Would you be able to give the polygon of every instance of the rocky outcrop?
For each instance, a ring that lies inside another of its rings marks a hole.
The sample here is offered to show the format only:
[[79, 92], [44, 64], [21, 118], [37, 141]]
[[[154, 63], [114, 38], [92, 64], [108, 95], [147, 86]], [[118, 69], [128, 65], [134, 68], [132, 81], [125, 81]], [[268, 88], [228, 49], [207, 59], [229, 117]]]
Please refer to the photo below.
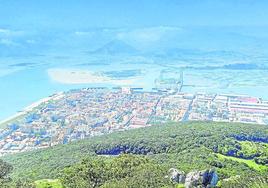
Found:
[[202, 173], [198, 171], [192, 171], [194, 172], [189, 172], [186, 177], [185, 184], [184, 184], [186, 188], [196, 187], [200, 185], [202, 185]]
[[212, 169], [208, 170], [209, 169], [202, 171], [193, 171], [189, 172], [186, 176], [185, 173], [182, 171], [178, 170], [174, 168], [171, 168], [169, 171], [170, 176], [169, 176], [171, 181], [182, 184], [184, 184], [185, 188], [209, 188], [216, 187], [218, 180], [218, 176], [215, 170]]
[[174, 182], [181, 183], [185, 183], [185, 177], [186, 179], [185, 172], [177, 170], [178, 169], [172, 168], [169, 170], [170, 178], [170, 180]]

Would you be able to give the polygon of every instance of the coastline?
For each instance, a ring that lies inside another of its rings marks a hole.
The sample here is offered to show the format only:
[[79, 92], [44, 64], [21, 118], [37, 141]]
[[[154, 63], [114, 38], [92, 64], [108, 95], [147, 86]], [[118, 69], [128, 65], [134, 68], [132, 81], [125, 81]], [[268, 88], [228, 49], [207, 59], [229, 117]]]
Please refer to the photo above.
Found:
[[97, 84], [95, 83], [104, 84], [124, 85], [129, 85], [135, 83], [139, 77], [135, 77], [126, 79], [114, 79], [110, 77], [103, 75], [100, 73], [98, 73], [86, 70], [76, 69], [68, 69], [55, 68], [51, 69], [47, 70], [48, 75], [52, 81], [57, 82], [63, 84]]
[[[62, 91], [41, 99], [33, 103], [26, 107], [22, 109], [24, 110], [19, 111], [13, 115], [2, 120], [0, 120], [0, 129], [4, 126], [6, 126], [9, 122], [13, 122], [16, 119], [29, 113], [39, 106], [50, 101], [51, 100], [57, 100], [62, 98], [63, 96], [64, 98], [64, 92]], [[261, 98], [254, 96], [247, 95], [243, 94], [225, 93], [219, 94], [221, 93], [213, 93], [215, 94], [224, 96], [249, 97], [257, 98], [259, 103]], [[196, 94], [205, 94], [205, 92], [194, 92], [194, 93], [186, 91], [181, 93]], [[268, 100], [263, 100], [263, 102], [268, 103]], [[129, 87], [132, 88], [136, 88], [134, 87]], [[122, 87], [124, 87], [123, 85]], [[144, 89], [143, 91], [145, 91]]]
[[9, 117], [0, 121], [0, 129], [2, 125], [3, 126], [4, 126], [11, 121], [13, 121], [15, 119], [21, 117], [19, 116], [23, 116], [30, 112], [35, 108], [39, 106], [44, 103], [49, 102], [51, 100], [56, 100], [61, 98], [62, 96], [63, 98], [63, 92], [59, 92], [51, 96], [47, 97], [41, 99], [36, 102], [35, 102], [24, 108], [24, 109]]

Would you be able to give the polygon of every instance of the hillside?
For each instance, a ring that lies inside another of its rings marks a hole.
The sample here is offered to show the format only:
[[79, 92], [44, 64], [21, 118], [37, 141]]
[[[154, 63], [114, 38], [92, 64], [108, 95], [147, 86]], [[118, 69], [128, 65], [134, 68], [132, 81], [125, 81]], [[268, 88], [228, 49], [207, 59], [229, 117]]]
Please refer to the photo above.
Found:
[[119, 40], [113, 40], [111, 41], [99, 48], [94, 51], [90, 52], [90, 54], [95, 54], [95, 55], [99, 54], [114, 55], [119, 55], [125, 54], [132, 55], [137, 53], [138, 52], [135, 48], [130, 45], [129, 45], [123, 41]]
[[219, 175], [220, 183], [221, 187], [264, 187], [268, 185], [268, 127], [263, 125], [239, 124], [204, 122], [191, 122], [187, 123], [168, 123], [164, 125], [160, 125], [104, 135], [74, 142], [66, 145], [59, 145], [46, 149], [39, 150], [2, 157], [3, 160], [9, 163], [13, 166], [12, 179], [26, 178], [31, 180], [50, 179], [57, 179], [62, 176], [62, 172], [65, 167], [74, 168], [84, 159], [96, 161], [100, 160], [105, 162], [114, 158], [102, 156], [116, 156], [123, 153], [130, 154], [136, 154], [142, 158], [146, 158], [153, 164], [159, 165], [159, 167], [152, 166], [152, 168], [160, 169], [160, 174], [166, 174], [169, 168], [176, 168], [188, 172], [192, 170], [200, 170], [214, 168]]

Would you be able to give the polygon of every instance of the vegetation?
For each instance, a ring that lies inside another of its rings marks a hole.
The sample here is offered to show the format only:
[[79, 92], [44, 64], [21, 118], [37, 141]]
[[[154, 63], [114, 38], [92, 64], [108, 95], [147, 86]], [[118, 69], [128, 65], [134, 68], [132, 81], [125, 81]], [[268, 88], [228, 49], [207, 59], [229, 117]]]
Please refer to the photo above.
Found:
[[14, 182], [21, 181], [21, 178], [35, 181], [37, 186], [46, 184], [43, 179], [55, 179], [59, 184], [49, 185], [52, 187], [62, 186], [69, 187], [175, 187], [181, 187], [181, 185], [172, 185], [166, 177], [169, 168], [176, 168], [186, 172], [193, 170], [203, 170], [209, 168], [215, 168], [221, 181], [219, 183], [220, 187], [268, 187], [268, 166], [267, 159], [268, 127], [264, 125], [240, 124], [204, 122], [190, 122], [188, 123], [171, 123], [110, 134], [78, 141], [65, 145], [59, 145], [49, 148], [2, 157], [2, 159], [13, 166], [13, 170], [11, 176]]
[[246, 164], [247, 166], [257, 171], [267, 171], [267, 166], [264, 165], [260, 165], [256, 163], [254, 162], [256, 161], [244, 159], [229, 156], [225, 156], [221, 154], [217, 154], [218, 158], [222, 160], [226, 160], [224, 159], [230, 160], [237, 161], [237, 162]]
[[10, 180], [9, 174], [13, 168], [12, 167], [11, 165], [1, 160], [0, 161], [0, 184], [2, 187], [6, 187], [7, 184], [10, 183], [11, 179]]
[[166, 169], [162, 166], [156, 163], [151, 161], [146, 157], [131, 155], [120, 155], [119, 157], [113, 158], [108, 158], [87, 159], [76, 165], [66, 168], [65, 169], [62, 176], [62, 181], [65, 187], [71, 187], [83, 188], [88, 187], [103, 187], [108, 188], [113, 187], [117, 188], [122, 187], [136, 188], [151, 187], [161, 187], [171, 184], [167, 178], [164, 178], [166, 173]]
[[63, 188], [63, 186], [59, 179], [52, 180], [50, 179], [46, 179], [42, 180], [38, 180], [34, 182], [35, 187], [38, 188]]

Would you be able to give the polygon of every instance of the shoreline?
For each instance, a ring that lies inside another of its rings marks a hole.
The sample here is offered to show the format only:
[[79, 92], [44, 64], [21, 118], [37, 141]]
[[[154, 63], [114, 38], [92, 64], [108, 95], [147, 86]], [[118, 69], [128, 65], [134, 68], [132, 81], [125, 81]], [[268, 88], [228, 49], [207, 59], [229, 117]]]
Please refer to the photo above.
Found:
[[[20, 111], [19, 111], [13, 115], [2, 120], [0, 120], [0, 128], [8, 123], [13, 120], [21, 116], [25, 115], [30, 112], [35, 108], [41, 105], [42, 104], [47, 102], [51, 100], [57, 100], [63, 97], [64, 97], [64, 92], [62, 91], [41, 99], [31, 104]], [[212, 94], [224, 96], [249, 97], [255, 98], [259, 100], [258, 101], [263, 98], [243, 94], [225, 93], [211, 93], [209, 92], [205, 94]], [[185, 91], [187, 92], [178, 92], [180, 93], [184, 93], [196, 95], [197, 94], [206, 93], [204, 92], [194, 92], [194, 93]], [[144, 90], [144, 88], [142, 88], [142, 92], [149, 92], [153, 91], [153, 88], [150, 89], [152, 90]], [[99, 88], [97, 87], [88, 87], [88, 89], [93, 88]], [[121, 86], [117, 88], [122, 88], [126, 86]], [[263, 100], [263, 101], [268, 103], [268, 100]], [[108, 90], [113, 89], [108, 87], [107, 87]], [[137, 87], [128, 87], [134, 89]], [[83, 89], [85, 88], [81, 88], [79, 89]]]
[[63, 92], [59, 92], [57, 93], [52, 95], [48, 97], [43, 98], [31, 104], [20, 111], [11, 116], [0, 121], [0, 128], [9, 122], [21, 116], [25, 115], [30, 112], [35, 108], [42, 104], [47, 102], [51, 100], [61, 99], [59, 98], [62, 96]]
[[110, 77], [106, 76], [102, 74], [91, 71], [78, 69], [66, 69], [54, 68], [52, 69], [48, 69], [47, 71], [48, 75], [52, 81], [57, 82], [63, 84], [95, 84], [97, 83], [102, 84], [106, 84], [110, 83], [116, 85], [128, 85], [136, 83], [139, 78], [139, 77], [124, 79], [114, 79]]

